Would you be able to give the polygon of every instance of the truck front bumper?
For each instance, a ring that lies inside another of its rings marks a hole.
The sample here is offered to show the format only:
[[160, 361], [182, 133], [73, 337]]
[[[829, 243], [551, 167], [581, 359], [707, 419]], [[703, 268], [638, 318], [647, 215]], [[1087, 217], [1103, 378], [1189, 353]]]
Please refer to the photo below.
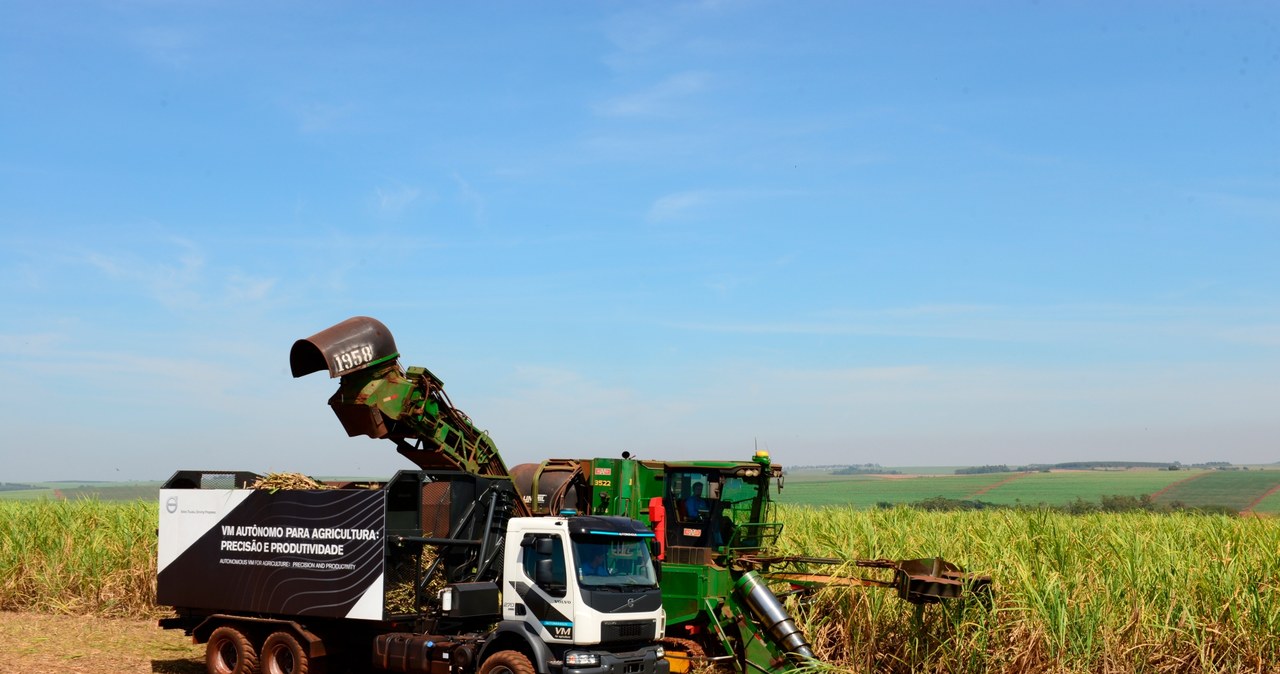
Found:
[[658, 657], [658, 647], [652, 646], [629, 652], [614, 652], [595, 650], [581, 650], [577, 651], [598, 654], [599, 664], [591, 666], [577, 666], [563, 665], [562, 674], [670, 674], [670, 663], [663, 657]]

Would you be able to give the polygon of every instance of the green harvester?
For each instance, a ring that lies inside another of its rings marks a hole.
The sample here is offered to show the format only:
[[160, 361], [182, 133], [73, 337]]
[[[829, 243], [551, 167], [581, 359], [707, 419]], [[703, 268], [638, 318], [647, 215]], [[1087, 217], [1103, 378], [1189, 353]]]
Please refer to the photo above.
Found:
[[[643, 461], [623, 452], [622, 458], [556, 459], [513, 467], [511, 473], [530, 510], [536, 514], [554, 514], [566, 511], [625, 516], [649, 523], [655, 532], [664, 607], [667, 615], [666, 650], [674, 672], [711, 664], [741, 672], [779, 672], [813, 664], [814, 656], [806, 638], [784, 606], [780, 594], [806, 595], [828, 585], [891, 587], [920, 611], [924, 605], [973, 593], [986, 594], [990, 578], [968, 574], [955, 565], [937, 558], [902, 560], [852, 560], [776, 554], [776, 544], [782, 530], [771, 495], [784, 487], [784, 473], [765, 450], [757, 450], [749, 461]], [[881, 578], [828, 573], [834, 565], [876, 569]]]

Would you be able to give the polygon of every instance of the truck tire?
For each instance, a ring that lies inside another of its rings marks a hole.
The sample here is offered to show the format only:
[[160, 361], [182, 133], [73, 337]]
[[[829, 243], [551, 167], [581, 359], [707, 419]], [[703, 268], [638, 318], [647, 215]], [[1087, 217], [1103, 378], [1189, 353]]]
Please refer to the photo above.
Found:
[[280, 631], [271, 634], [265, 641], [260, 656], [260, 674], [307, 674], [309, 667], [309, 657], [299, 642], [290, 632]]
[[245, 634], [234, 627], [224, 625], [214, 630], [209, 637], [206, 648], [206, 665], [208, 674], [256, 674], [258, 669], [257, 655], [251, 642]]
[[504, 650], [496, 652], [487, 658], [479, 670], [479, 674], [535, 674], [535, 670], [529, 659], [522, 653], [512, 650]]

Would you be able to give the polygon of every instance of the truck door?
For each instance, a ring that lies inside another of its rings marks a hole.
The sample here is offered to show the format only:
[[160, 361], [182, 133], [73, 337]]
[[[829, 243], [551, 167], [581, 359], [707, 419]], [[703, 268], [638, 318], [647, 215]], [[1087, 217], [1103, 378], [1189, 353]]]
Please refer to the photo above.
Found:
[[571, 644], [573, 637], [573, 603], [569, 588], [569, 576], [566, 563], [565, 542], [561, 535], [554, 533], [528, 533], [520, 540], [520, 573], [508, 578], [509, 587], [517, 594], [514, 598], [504, 600], [504, 617], [531, 623], [545, 641]]

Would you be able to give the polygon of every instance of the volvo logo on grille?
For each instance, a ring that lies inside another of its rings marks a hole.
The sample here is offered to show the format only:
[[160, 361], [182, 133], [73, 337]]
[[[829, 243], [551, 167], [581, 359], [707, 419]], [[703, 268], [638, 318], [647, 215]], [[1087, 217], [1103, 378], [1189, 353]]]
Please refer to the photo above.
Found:
[[634, 605], [637, 599], [633, 597], [627, 599], [625, 603], [609, 611], [614, 612], [625, 609], [631, 609]]

